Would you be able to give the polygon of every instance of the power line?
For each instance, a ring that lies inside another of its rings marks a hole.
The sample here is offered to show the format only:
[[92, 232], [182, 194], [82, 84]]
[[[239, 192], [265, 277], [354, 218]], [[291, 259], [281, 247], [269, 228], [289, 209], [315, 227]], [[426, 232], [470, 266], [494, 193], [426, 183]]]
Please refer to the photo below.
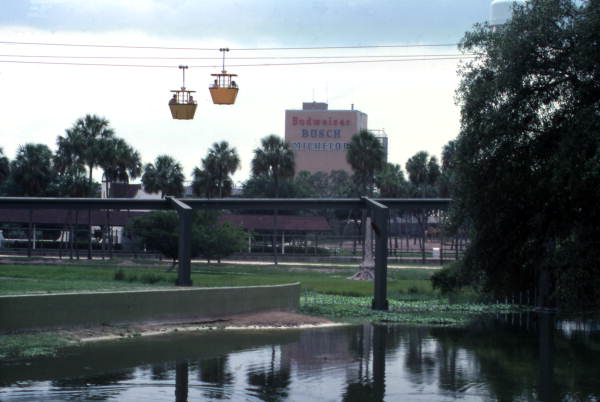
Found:
[[[276, 66], [284, 66], [307, 65], [316, 65], [339, 64], [349, 64], [372, 63], [402, 62], [425, 61], [452, 60], [459, 60], [467, 58], [474, 58], [475, 56], [461, 56], [457, 57], [439, 57], [423, 58], [401, 59], [392, 59], [370, 60], [339, 61], [308, 62], [288, 63], [264, 63], [246, 64], [228, 65], [228, 67], [253, 67]], [[189, 66], [192, 67], [208, 67], [206, 66]]]
[[[265, 63], [243, 64], [231, 64], [227, 67], [256, 67], [279, 66], [319, 65], [334, 64], [348, 64], [371, 63], [406, 62], [427, 61], [450, 60], [458, 60], [476, 57], [469, 55], [464, 56], [450, 57], [405, 58], [397, 59], [361, 60], [333, 61], [307, 62], [285, 63]], [[153, 68], [177, 68], [177, 66], [167, 65], [124, 64], [94, 63], [60, 62], [35, 61], [15, 60], [0, 60], [0, 63], [27, 64], [52, 65], [92, 66], [111, 67], [130, 67]], [[189, 68], [215, 68], [220, 67], [217, 65], [190, 65]]]
[[[283, 60], [306, 59], [358, 59], [371, 58], [375, 59], [380, 58], [403, 58], [426, 57], [460, 57], [464, 55], [474, 55], [474, 53], [453, 53], [451, 54], [417, 54], [395, 55], [356, 55], [334, 56], [264, 56], [242, 57], [229, 57], [228, 60]], [[0, 57], [33, 58], [66, 59], [111, 59], [134, 60], [217, 60], [221, 61], [221, 57], [190, 57], [186, 56], [174, 57], [148, 56], [81, 56], [45, 55], [4, 54], [0, 54]]]
[[[361, 45], [339, 46], [326, 46], [304, 47], [283, 47], [229, 48], [233, 51], [269, 51], [292, 50], [321, 50], [342, 49], [397, 48], [426, 47], [457, 47], [457, 43], [449, 44], [405, 44], [383, 45]], [[119, 45], [93, 44], [58, 43], [40, 42], [28, 42], [6, 41], [0, 41], [0, 44], [15, 45], [55, 46], [70, 47], [114, 48], [127, 49], [144, 49], [167, 50], [182, 50], [205, 51], [217, 51], [218, 48], [181, 47], [153, 46]]]

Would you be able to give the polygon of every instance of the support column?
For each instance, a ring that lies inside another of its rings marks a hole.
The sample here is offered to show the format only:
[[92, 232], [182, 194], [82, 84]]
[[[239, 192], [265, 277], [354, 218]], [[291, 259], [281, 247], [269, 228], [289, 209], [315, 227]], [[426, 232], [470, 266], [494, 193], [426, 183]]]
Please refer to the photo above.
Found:
[[88, 250], [87, 259], [91, 260], [92, 258], [92, 239], [93, 235], [92, 228], [91, 209], [88, 209]]
[[32, 236], [33, 226], [32, 222], [33, 218], [33, 212], [31, 208], [29, 211], [29, 216], [28, 235], [28, 246], [27, 255], [29, 259], [32, 255]]
[[177, 286], [192, 286], [191, 273], [191, 230], [192, 208], [180, 201], [172, 197], [167, 197], [171, 204], [177, 211], [179, 218], [179, 230], [178, 269], [178, 277], [176, 283]]
[[374, 296], [371, 309], [387, 311], [389, 307], [387, 297], [387, 246], [388, 228], [387, 224], [389, 217], [389, 209], [384, 205], [366, 197], [362, 199], [367, 203], [367, 207], [371, 209], [371, 214], [373, 218], [372, 228], [376, 236], [375, 255], [375, 267], [374, 290]]

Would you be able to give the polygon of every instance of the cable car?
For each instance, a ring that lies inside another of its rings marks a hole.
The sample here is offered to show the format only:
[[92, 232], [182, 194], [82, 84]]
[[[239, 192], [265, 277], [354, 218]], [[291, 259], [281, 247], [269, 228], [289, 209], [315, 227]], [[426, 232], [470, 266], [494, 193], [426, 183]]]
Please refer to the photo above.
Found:
[[189, 67], [181, 65], [179, 67], [183, 73], [183, 84], [180, 90], [170, 90], [173, 94], [172, 98], [169, 101], [169, 105], [171, 113], [173, 119], [190, 120], [194, 118], [197, 105], [193, 97], [192, 93], [197, 92], [185, 89], [185, 70]]
[[234, 104], [236, 99], [239, 88], [233, 78], [233, 77], [237, 77], [237, 74], [229, 74], [225, 69], [225, 52], [229, 52], [229, 48], [221, 48], [220, 50], [223, 54], [223, 67], [221, 73], [215, 74], [211, 74], [211, 76], [215, 77], [213, 82], [209, 88], [211, 95], [214, 104], [221, 105], [229, 105]]

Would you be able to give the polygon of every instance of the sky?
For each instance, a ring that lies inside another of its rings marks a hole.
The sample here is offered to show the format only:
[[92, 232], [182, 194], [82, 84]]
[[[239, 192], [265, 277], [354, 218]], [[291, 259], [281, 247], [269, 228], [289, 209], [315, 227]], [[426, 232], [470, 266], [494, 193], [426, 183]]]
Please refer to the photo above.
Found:
[[[490, 0], [252, 0], [0, 0], [0, 146], [11, 160], [20, 144], [41, 142], [56, 151], [56, 138], [87, 113], [107, 118], [116, 134], [140, 152], [144, 163], [153, 162], [157, 155], [169, 154], [182, 164], [187, 180], [213, 143], [225, 140], [238, 150], [242, 166], [233, 178], [238, 183], [249, 178], [253, 151], [267, 134], [284, 135], [285, 109], [301, 109], [303, 101], [327, 102], [332, 110], [355, 108], [368, 114], [369, 129], [385, 129], [389, 143], [389, 161], [404, 166], [408, 158], [422, 150], [439, 157], [443, 146], [458, 135], [460, 112], [454, 97], [459, 81], [459, 60], [416, 60], [438, 55], [457, 55], [456, 44], [475, 23], [488, 20]], [[235, 106], [212, 105], [209, 92], [210, 74], [221, 71], [220, 47], [228, 47], [226, 70], [239, 75], [236, 80], [240, 88]], [[168, 104], [171, 90], [180, 88], [183, 79], [177, 65], [187, 65], [186, 88], [195, 90], [198, 107], [194, 121], [171, 120]], [[369, 60], [365, 56], [384, 56], [385, 62], [290, 65], [263, 65], [299, 62], [320, 62], [333, 59], [285, 59], [281, 57], [335, 57], [358, 56], [362, 59], [334, 59], [338, 61]], [[124, 66], [73, 65], [60, 63], [128, 65]], [[398, 56], [411, 56], [412, 61], [398, 61]], [[101, 173], [95, 172], [95, 179], [100, 181]]]

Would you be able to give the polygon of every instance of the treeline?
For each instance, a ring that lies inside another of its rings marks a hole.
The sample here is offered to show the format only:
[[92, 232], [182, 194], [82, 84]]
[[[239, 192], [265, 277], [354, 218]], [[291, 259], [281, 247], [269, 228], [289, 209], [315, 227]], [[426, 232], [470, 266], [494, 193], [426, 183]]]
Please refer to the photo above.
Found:
[[[159, 155], [154, 162], [143, 165], [139, 152], [117, 135], [107, 119], [94, 115], [88, 115], [79, 119], [56, 140], [57, 147], [54, 153], [47, 145], [30, 143], [19, 146], [14, 159], [9, 160], [0, 147], [0, 196], [100, 197], [101, 183], [93, 178], [96, 168], [102, 171], [102, 180], [109, 192], [112, 183], [125, 183], [140, 178], [145, 191], [175, 196], [183, 196], [185, 176], [181, 164], [170, 155]], [[353, 136], [347, 156], [353, 172], [339, 171], [310, 173], [305, 171], [296, 172], [293, 152], [285, 141], [274, 134], [262, 139], [261, 146], [254, 150], [251, 175], [241, 188], [241, 195], [245, 197], [316, 197], [341, 198], [365, 195], [387, 197], [446, 197], [449, 193], [448, 167], [447, 157], [451, 154], [445, 150], [441, 167], [436, 157], [421, 150], [406, 162], [406, 175], [400, 165], [387, 162], [382, 146], [374, 135], [366, 130]], [[231, 196], [234, 186], [231, 176], [240, 168], [240, 158], [235, 148], [224, 141], [213, 144], [192, 173], [192, 195], [211, 198]]]

